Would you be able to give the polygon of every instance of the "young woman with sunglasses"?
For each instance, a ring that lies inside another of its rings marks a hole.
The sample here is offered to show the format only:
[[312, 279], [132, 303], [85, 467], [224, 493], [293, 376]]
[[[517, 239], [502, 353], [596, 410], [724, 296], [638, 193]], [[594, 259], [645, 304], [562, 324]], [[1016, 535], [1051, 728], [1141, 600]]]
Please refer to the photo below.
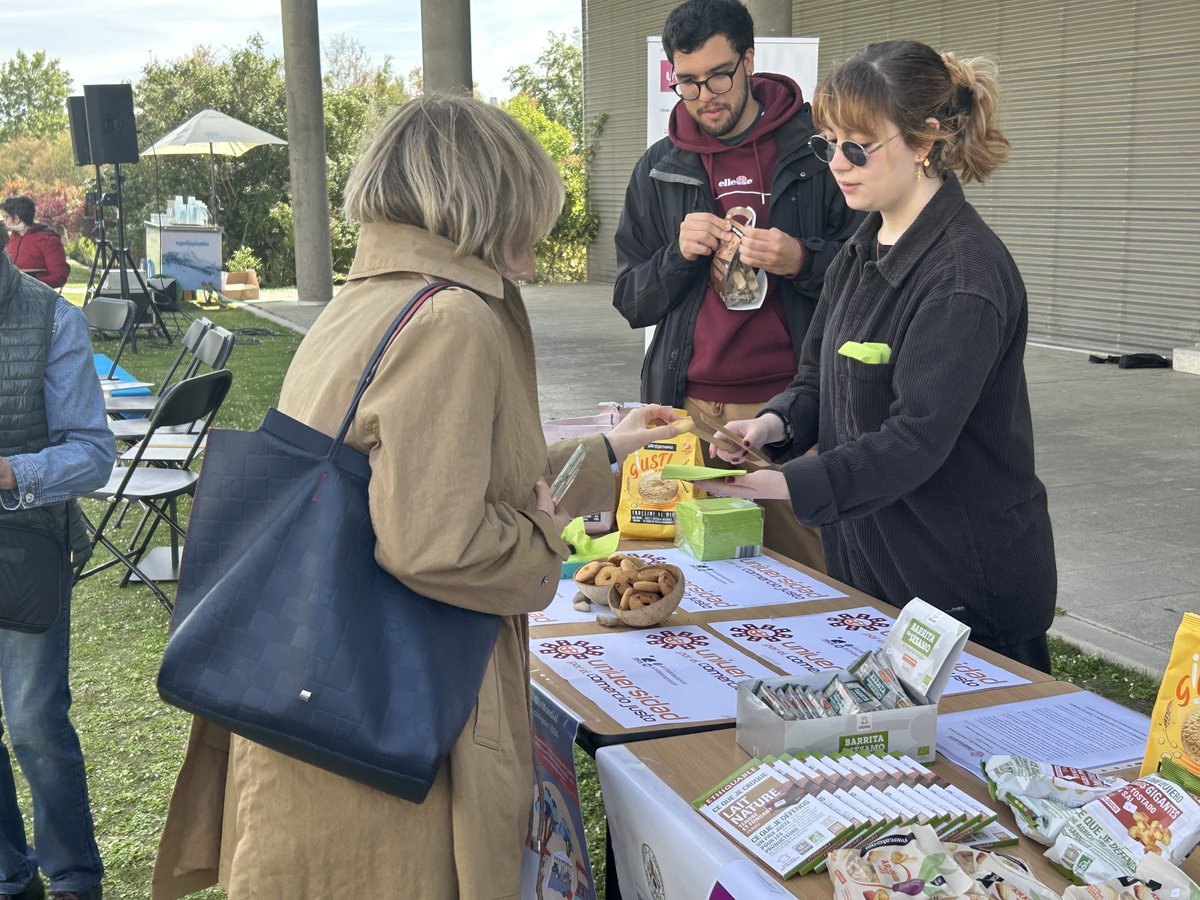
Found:
[[[1032, 424], [1022, 360], [1027, 327], [1026, 293], [1018, 269], [1004, 245], [965, 199], [960, 181], [984, 181], [1006, 158], [1009, 145], [997, 127], [998, 88], [993, 68], [984, 60], [960, 60], [911, 40], [870, 44], [834, 71], [817, 89], [812, 108], [820, 134], [810, 141], [815, 152], [827, 161], [850, 207], [871, 213], [830, 267], [794, 382], [755, 417], [728, 426], [743, 437], [743, 452], [719, 454], [733, 464], [743, 461], [745, 448], [761, 448], [782, 465], [782, 471], [760, 470], [718, 486], [720, 494], [760, 499], [789, 497], [800, 522], [821, 526], [829, 574], [899, 607], [917, 595], [970, 625], [973, 639], [1018, 661], [1049, 672], [1046, 632], [1055, 614], [1056, 570], [1045, 488], [1035, 474]], [[818, 454], [803, 455], [816, 442]]]

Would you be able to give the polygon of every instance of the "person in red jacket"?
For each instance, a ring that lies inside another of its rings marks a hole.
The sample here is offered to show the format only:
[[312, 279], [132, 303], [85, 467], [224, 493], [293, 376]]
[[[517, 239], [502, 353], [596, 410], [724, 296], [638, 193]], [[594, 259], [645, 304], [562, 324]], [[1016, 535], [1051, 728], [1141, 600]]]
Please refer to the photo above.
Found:
[[7, 249], [8, 254], [17, 268], [53, 288], [61, 288], [68, 280], [69, 268], [60, 236], [51, 226], [35, 223], [36, 206], [33, 200], [26, 196], [14, 196], [5, 199], [2, 204], [4, 222], [10, 233]]

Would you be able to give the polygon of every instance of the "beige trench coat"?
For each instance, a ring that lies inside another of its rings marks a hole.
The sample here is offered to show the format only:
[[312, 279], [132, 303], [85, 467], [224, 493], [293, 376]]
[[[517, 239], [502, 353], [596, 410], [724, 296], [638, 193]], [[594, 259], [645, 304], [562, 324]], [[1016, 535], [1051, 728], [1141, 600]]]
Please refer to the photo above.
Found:
[[[416, 591], [442, 601], [505, 617], [476, 707], [423, 805], [413, 804], [289, 758], [197, 719], [171, 802], [154, 872], [153, 897], [174, 899], [220, 880], [233, 899], [368, 897], [451, 898], [515, 898], [533, 798], [526, 613], [544, 608], [552, 598], [565, 548], [549, 515], [532, 510], [534, 481], [555, 472], [574, 445], [547, 448], [540, 430], [533, 345], [526, 310], [515, 287], [477, 258], [457, 259], [449, 241], [405, 225], [365, 225], [348, 283], [323, 312], [298, 349], [282, 387], [280, 410], [326, 433], [335, 433], [370, 353], [390, 322], [417, 288], [436, 277], [469, 287], [442, 292], [426, 303], [389, 350], [359, 409], [347, 442], [371, 455], [370, 499], [378, 562]], [[563, 505], [578, 513], [612, 506], [614, 483], [602, 440], [591, 439], [586, 464]]]

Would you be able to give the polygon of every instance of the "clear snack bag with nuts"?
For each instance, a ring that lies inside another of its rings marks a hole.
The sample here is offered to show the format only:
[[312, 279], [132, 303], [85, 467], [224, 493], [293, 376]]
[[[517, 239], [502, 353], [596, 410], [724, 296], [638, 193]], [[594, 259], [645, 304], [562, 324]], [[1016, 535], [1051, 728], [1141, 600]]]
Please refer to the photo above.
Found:
[[752, 310], [761, 307], [767, 295], [768, 283], [766, 273], [761, 270], [756, 270], [740, 260], [740, 246], [744, 235], [743, 226], [755, 227], [756, 213], [751, 207], [735, 207], [727, 212], [726, 219], [731, 225], [731, 231], [713, 257], [709, 275], [709, 284], [730, 310]]

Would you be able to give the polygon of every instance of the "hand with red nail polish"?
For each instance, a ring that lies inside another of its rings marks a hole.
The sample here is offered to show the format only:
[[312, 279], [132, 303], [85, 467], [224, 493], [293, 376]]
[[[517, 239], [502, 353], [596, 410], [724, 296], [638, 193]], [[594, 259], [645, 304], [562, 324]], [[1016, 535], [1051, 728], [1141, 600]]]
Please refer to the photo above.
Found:
[[774, 469], [761, 469], [742, 476], [725, 477], [718, 495], [724, 497], [735, 497], [756, 500], [790, 499], [786, 479], [782, 472]]
[[776, 415], [768, 413], [752, 419], [734, 421], [723, 426], [730, 432], [741, 438], [741, 448], [735, 452], [714, 447], [717, 456], [729, 463], [737, 465], [746, 460], [746, 450], [761, 448], [765, 444], [775, 443], [784, 439], [785, 431], [782, 420]]

